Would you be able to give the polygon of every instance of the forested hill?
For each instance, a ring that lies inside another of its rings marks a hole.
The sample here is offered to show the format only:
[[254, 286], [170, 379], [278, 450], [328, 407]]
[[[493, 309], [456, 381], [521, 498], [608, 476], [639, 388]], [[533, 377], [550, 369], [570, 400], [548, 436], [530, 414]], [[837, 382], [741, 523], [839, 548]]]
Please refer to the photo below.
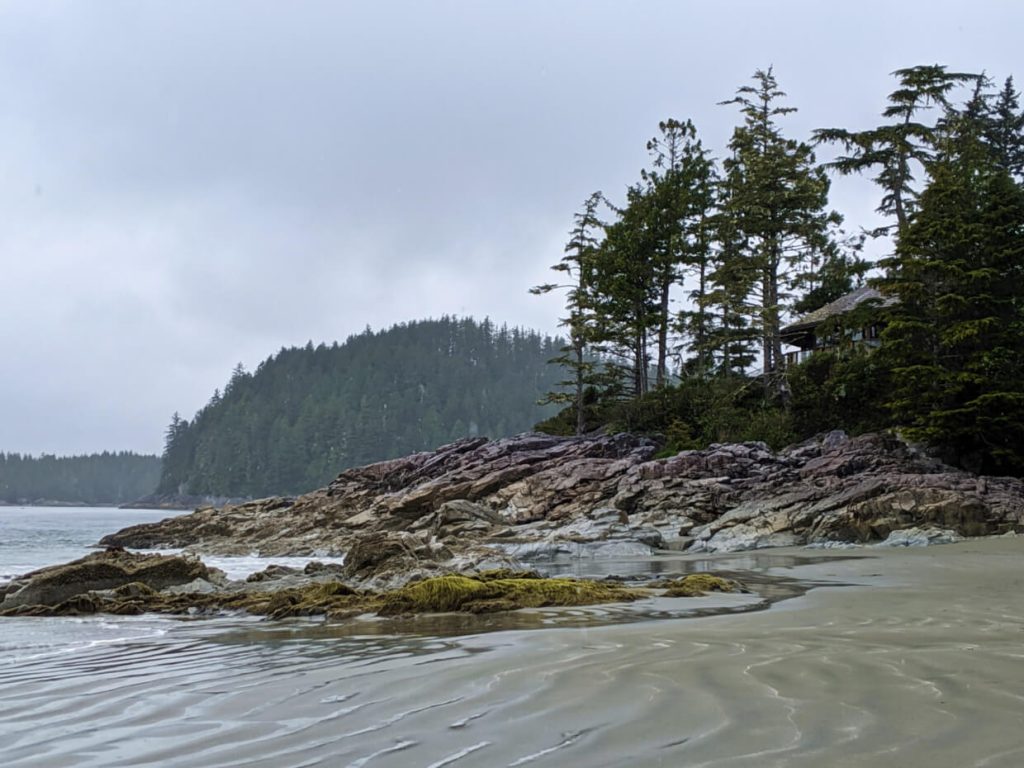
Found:
[[44, 502], [96, 505], [117, 505], [132, 501], [153, 492], [160, 477], [160, 461], [158, 457], [125, 452], [113, 453], [106, 452], [83, 456], [58, 457], [53, 455], [31, 456], [14, 453], [0, 453], [0, 502], [12, 504]]
[[563, 373], [547, 362], [558, 354], [562, 341], [531, 332], [467, 319], [446, 318], [401, 324], [381, 332], [366, 331], [340, 344], [285, 349], [261, 363], [253, 374], [237, 366], [223, 393], [218, 392], [190, 423], [175, 416], [168, 430], [159, 493], [243, 497], [303, 492], [326, 484], [342, 469], [432, 448], [468, 435], [505, 436], [529, 429], [552, 412], [536, 403], [556, 386]]

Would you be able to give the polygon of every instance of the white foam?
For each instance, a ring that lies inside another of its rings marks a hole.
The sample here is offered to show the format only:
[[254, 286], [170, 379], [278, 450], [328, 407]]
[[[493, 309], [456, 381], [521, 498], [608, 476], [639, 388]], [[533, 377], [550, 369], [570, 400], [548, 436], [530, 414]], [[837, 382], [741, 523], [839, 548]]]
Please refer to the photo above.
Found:
[[[310, 562], [320, 562], [326, 564], [344, 564], [345, 556], [311, 556], [307, 557], [277, 556], [267, 557], [252, 553], [248, 555], [231, 556], [221, 555], [198, 555], [205, 565], [223, 570], [228, 578], [234, 580], [244, 580], [250, 575], [266, 569], [270, 565], [279, 565], [294, 568], [301, 570]], [[136, 550], [143, 553], [179, 555], [185, 550], [179, 549], [162, 549], [160, 550]]]

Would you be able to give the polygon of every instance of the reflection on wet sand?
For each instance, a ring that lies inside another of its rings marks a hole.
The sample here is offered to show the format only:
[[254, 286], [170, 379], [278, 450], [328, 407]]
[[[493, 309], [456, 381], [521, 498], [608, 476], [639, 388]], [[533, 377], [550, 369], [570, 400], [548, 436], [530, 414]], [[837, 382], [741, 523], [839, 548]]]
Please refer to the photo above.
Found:
[[[872, 551], [859, 558], [820, 556], [809, 562], [795, 553], [754, 554], [753, 572], [739, 576], [760, 593], [696, 599], [695, 610], [726, 612], [674, 620], [649, 620], [662, 610], [657, 600], [646, 605], [647, 615], [629, 614], [636, 606], [565, 611], [547, 610], [495, 616], [357, 622], [334, 627], [304, 621], [275, 626], [257, 622], [184, 624], [159, 641], [92, 649], [58, 663], [42, 659], [0, 671], [0, 752], [9, 766], [360, 766], [929, 766], [1018, 766], [1024, 763], [1021, 714], [1024, 710], [1023, 538], [967, 542], [915, 551]], [[740, 558], [714, 558], [715, 570], [741, 571]]]

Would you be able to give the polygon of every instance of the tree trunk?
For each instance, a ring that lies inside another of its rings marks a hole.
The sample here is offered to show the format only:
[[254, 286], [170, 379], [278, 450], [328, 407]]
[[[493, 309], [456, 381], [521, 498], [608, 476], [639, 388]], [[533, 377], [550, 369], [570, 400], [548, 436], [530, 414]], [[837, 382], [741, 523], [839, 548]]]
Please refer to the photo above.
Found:
[[658, 332], [658, 355], [655, 387], [659, 389], [665, 387], [667, 374], [667, 347], [669, 316], [669, 303], [670, 281], [668, 277], [663, 277], [662, 282], [658, 321], [659, 325]]
[[584, 350], [582, 342], [578, 341], [575, 343], [576, 363], [576, 391], [575, 395], [576, 417], [576, 435], [581, 436], [585, 430], [585, 426], [583, 406], [584, 394]]
[[770, 374], [773, 369], [773, 362], [772, 358], [773, 350], [770, 328], [771, 322], [770, 314], [771, 298], [771, 288], [769, 272], [767, 267], [762, 277], [761, 326], [761, 333], [763, 364], [763, 385], [766, 399], [771, 396]]

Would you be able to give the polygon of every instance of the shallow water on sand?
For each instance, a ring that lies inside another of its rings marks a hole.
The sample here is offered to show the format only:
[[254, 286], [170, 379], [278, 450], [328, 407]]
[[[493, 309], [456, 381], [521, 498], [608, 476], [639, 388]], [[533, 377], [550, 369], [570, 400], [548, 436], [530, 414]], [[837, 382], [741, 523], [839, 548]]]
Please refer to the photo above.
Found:
[[[594, 625], [594, 616], [614, 620], [627, 608], [524, 612], [503, 623], [446, 625], [444, 618], [406, 625], [376, 621], [330, 626], [308, 621], [276, 625], [248, 620], [123, 622], [149, 634], [81, 648], [58, 659], [45, 654], [0, 667], [0, 764], [7, 766], [449, 766], [1021, 766], [1024, 762], [1024, 581], [1024, 537], [901, 551], [872, 550], [860, 559], [819, 558], [799, 566], [801, 552], [780, 553], [769, 573], [852, 586], [818, 588], [766, 610], [711, 616]], [[725, 596], [724, 606], [746, 611], [755, 596]], [[737, 559], [722, 558], [722, 568], [735, 569]]]

